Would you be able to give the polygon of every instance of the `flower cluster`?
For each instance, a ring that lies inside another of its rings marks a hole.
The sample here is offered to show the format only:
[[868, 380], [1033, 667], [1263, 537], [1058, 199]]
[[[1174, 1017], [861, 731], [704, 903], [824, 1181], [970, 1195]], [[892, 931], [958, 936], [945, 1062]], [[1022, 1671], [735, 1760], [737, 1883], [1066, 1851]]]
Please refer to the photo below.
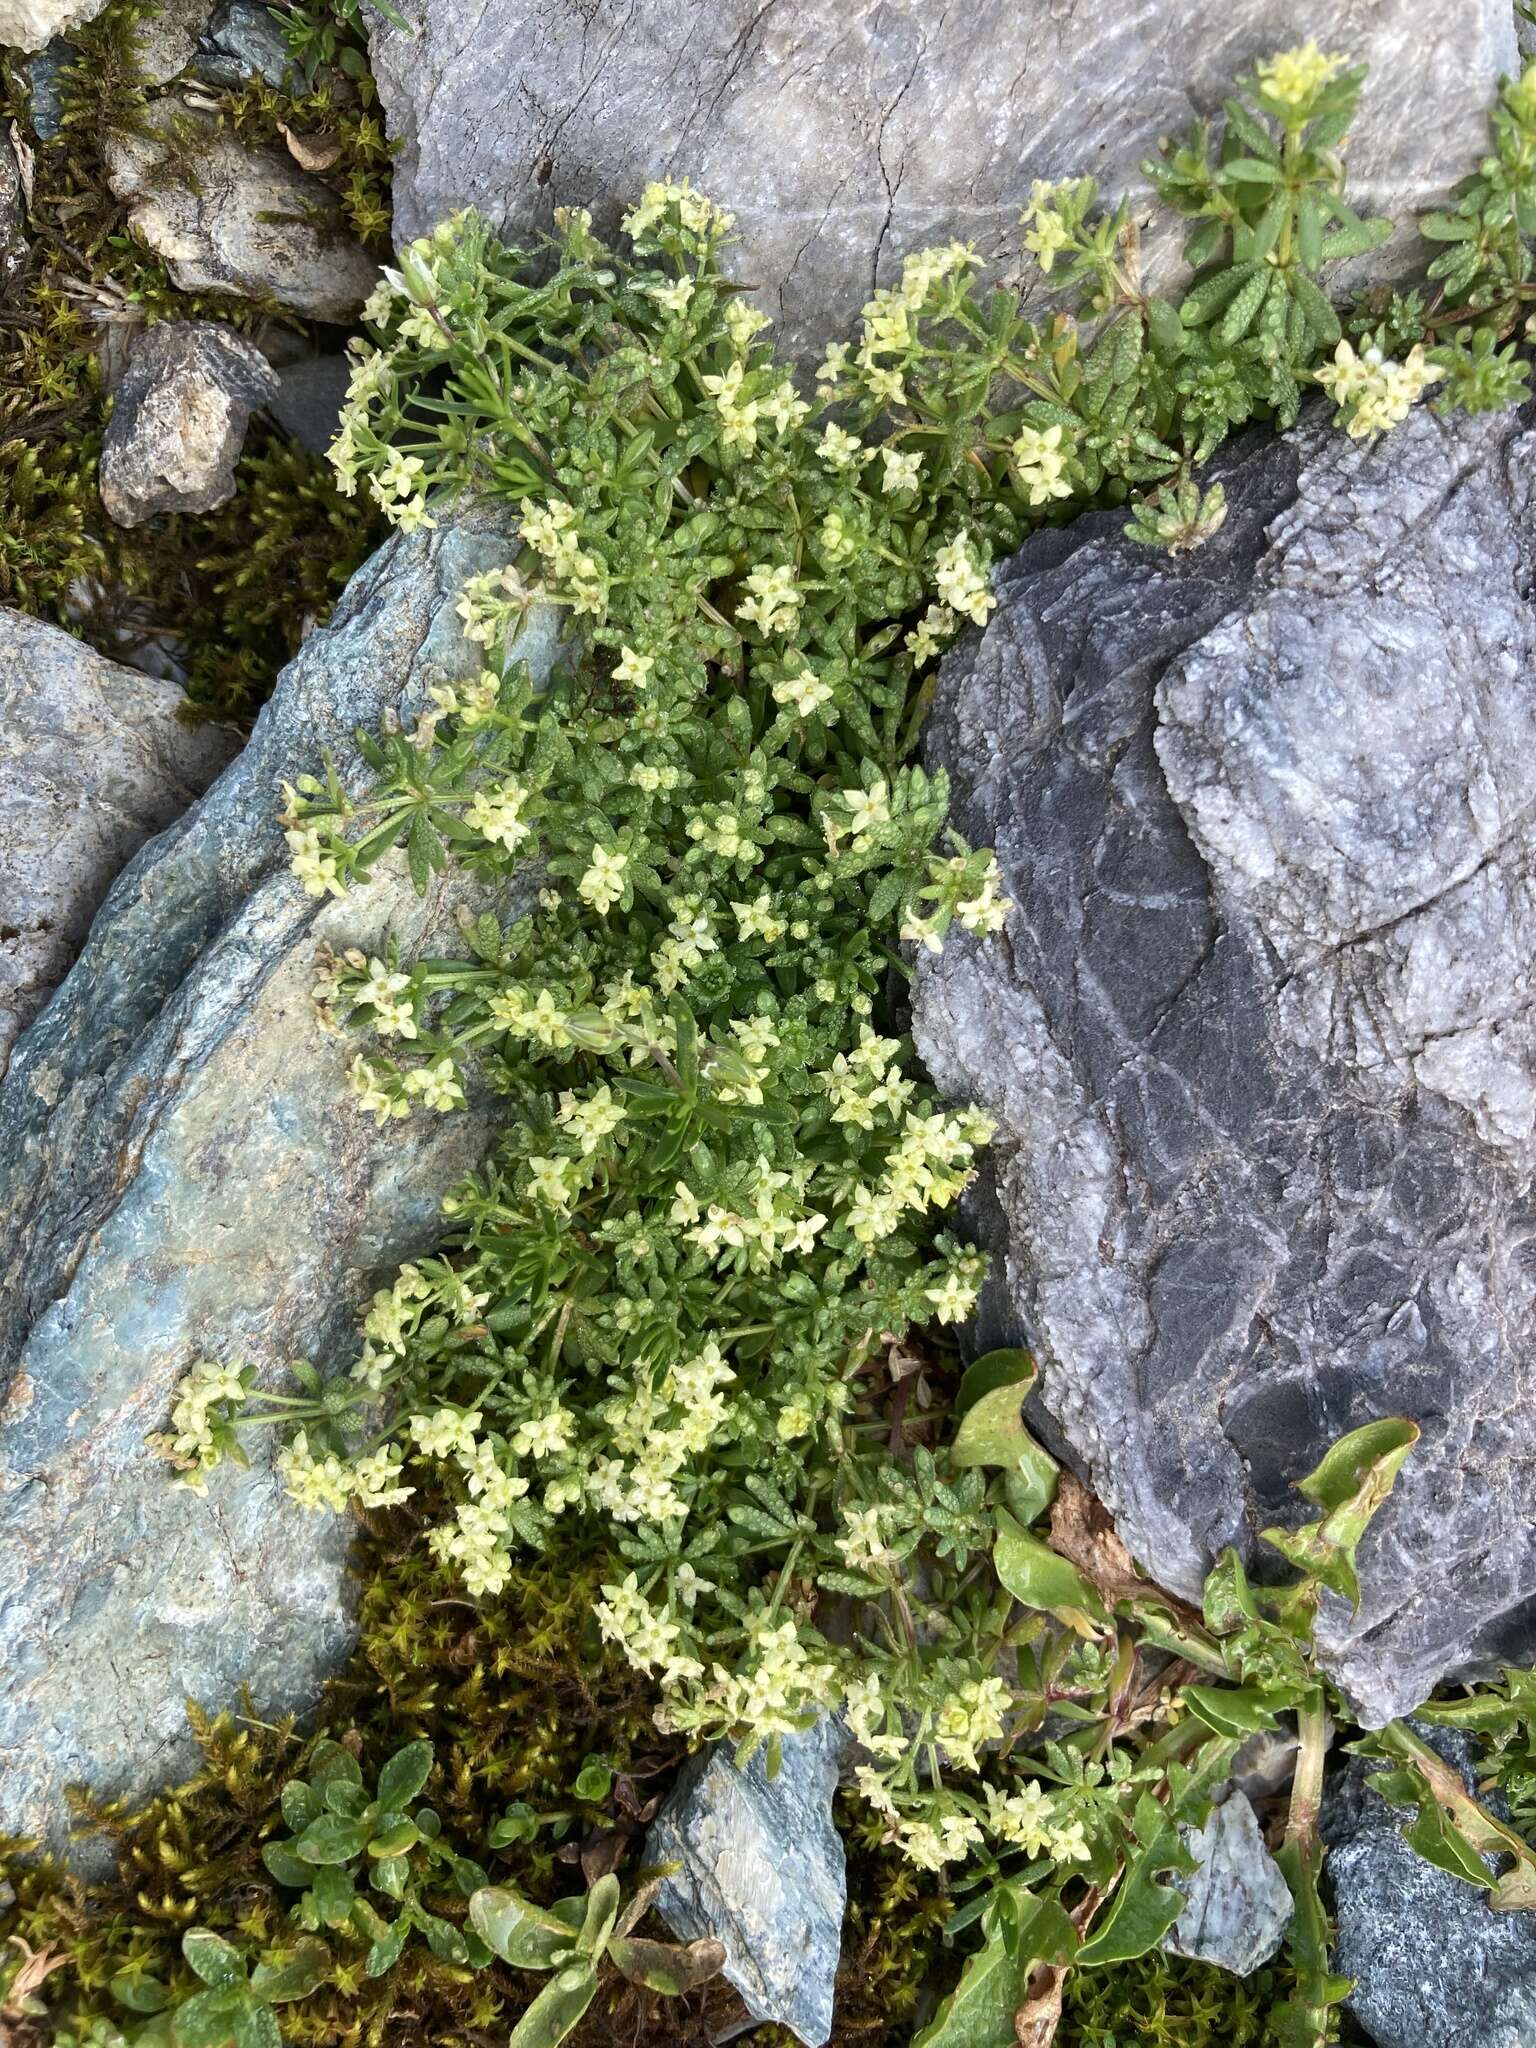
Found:
[[1399, 425], [1426, 389], [1446, 375], [1446, 368], [1428, 360], [1421, 345], [1416, 344], [1401, 363], [1386, 359], [1379, 348], [1370, 345], [1358, 355], [1348, 340], [1339, 340], [1332, 364], [1319, 367], [1314, 376], [1338, 408], [1336, 419], [1353, 439], [1366, 439]]

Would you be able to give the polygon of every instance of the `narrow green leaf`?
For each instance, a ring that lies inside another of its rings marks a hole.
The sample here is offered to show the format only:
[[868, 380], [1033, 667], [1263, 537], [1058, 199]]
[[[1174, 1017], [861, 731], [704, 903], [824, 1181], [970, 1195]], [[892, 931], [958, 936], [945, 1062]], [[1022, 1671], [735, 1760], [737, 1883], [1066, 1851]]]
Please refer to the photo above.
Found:
[[573, 2032], [591, 2003], [597, 1988], [598, 1978], [591, 1966], [583, 1962], [563, 1968], [541, 1991], [522, 2016], [508, 2040], [508, 2048], [553, 2048]]

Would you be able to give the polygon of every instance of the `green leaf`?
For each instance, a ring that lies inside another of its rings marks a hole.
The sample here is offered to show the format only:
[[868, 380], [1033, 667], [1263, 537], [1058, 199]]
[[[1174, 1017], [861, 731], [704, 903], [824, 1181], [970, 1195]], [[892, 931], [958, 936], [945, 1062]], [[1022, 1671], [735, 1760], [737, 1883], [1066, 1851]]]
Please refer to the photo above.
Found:
[[433, 1746], [428, 1740], [418, 1740], [407, 1745], [395, 1753], [380, 1771], [377, 1788], [377, 1802], [381, 1809], [393, 1812], [405, 1809], [424, 1789], [433, 1764]]
[[[1036, 1963], [1064, 1966], [1072, 1962], [1077, 1942], [1071, 1922], [1056, 1900], [1039, 1898], [1016, 1882], [998, 1887], [987, 1907], [984, 1921], [985, 1945], [968, 1958], [960, 1979], [931, 2022], [913, 2039], [912, 2048], [1017, 2048], [1014, 2015], [1022, 2002]], [[1007, 1912], [1001, 1910], [1006, 1893]]]
[[1195, 1864], [1172, 1824], [1161, 1825], [1148, 1844], [1135, 1854], [1103, 1917], [1096, 1923], [1093, 1935], [1078, 1949], [1079, 1966], [1090, 1967], [1133, 1960], [1151, 1951], [1176, 1921], [1187, 1903], [1183, 1893], [1161, 1882], [1159, 1873], [1170, 1868], [1191, 1871]]
[[[1205, 1724], [1220, 1735], [1242, 1736], [1274, 1728], [1278, 1713], [1269, 1695], [1263, 1688], [1211, 1688], [1195, 1685], [1185, 1685], [1178, 1696]], [[1294, 1703], [1286, 1699], [1279, 1702], [1280, 1709]]]
[[139, 2014], [152, 2014], [162, 2010], [169, 2004], [172, 1993], [158, 1978], [133, 1972], [122, 1972], [112, 1978], [109, 1986], [110, 1996], [129, 2010]]
[[1217, 175], [1220, 182], [1241, 182], [1271, 185], [1277, 183], [1280, 177], [1279, 165], [1259, 157], [1241, 156], [1220, 165]]
[[234, 1947], [207, 1928], [195, 1926], [183, 1933], [181, 1944], [182, 1953], [189, 1966], [201, 1981], [217, 1991], [245, 1985], [246, 1971], [242, 1957]]
[[330, 1952], [322, 1941], [310, 1939], [298, 1942], [273, 1962], [259, 1961], [251, 1971], [250, 1988], [256, 1997], [270, 2004], [289, 2002], [310, 1996], [329, 1976], [332, 1964]]
[[508, 2040], [508, 2048], [553, 2048], [575, 2029], [591, 2003], [597, 1989], [598, 1977], [590, 1964], [583, 1962], [565, 1967], [541, 1991], [522, 2016]]
[[311, 1864], [342, 1864], [361, 1854], [368, 1845], [371, 1829], [370, 1821], [328, 1812], [321, 1815], [293, 1844], [294, 1853], [305, 1862]]
[[1016, 1348], [1002, 1348], [993, 1350], [975, 1359], [962, 1375], [955, 1397], [955, 1415], [963, 1419], [982, 1397], [998, 1389], [1018, 1386], [1021, 1401], [1032, 1389], [1038, 1371], [1028, 1351]]
[[462, 1964], [468, 1961], [468, 1952], [464, 1935], [458, 1927], [445, 1918], [426, 1912], [418, 1905], [414, 1911], [414, 1922], [423, 1934], [433, 1954], [449, 1963]]
[[391, 1858], [403, 1855], [420, 1840], [420, 1833], [414, 1822], [400, 1813], [380, 1815], [372, 1824], [381, 1831], [372, 1835], [367, 1845], [369, 1856], [377, 1858]]
[[1417, 1424], [1405, 1418], [1385, 1418], [1353, 1431], [1335, 1443], [1312, 1472], [1298, 1483], [1298, 1491], [1327, 1511], [1323, 1520], [1295, 1531], [1265, 1530], [1262, 1538], [1302, 1571], [1314, 1575], [1357, 1608], [1360, 1593], [1355, 1568], [1355, 1551], [1370, 1522], [1387, 1498], [1399, 1469], [1420, 1436]]
[[365, 1974], [371, 1978], [387, 1974], [394, 1966], [402, 1952], [410, 1931], [410, 1923], [407, 1915], [403, 1913], [390, 1926], [387, 1933], [374, 1940], [369, 1948], [365, 1963]]
[[299, 1779], [291, 1779], [284, 1786], [279, 1800], [284, 1821], [296, 1834], [317, 1818], [322, 1809], [321, 1800], [308, 1783]]
[[209, 1989], [188, 1999], [177, 2008], [172, 2024], [172, 2034], [177, 2048], [223, 2048], [234, 2039], [236, 2015], [246, 2004], [246, 1995], [242, 1987], [221, 1990]]
[[408, 867], [413, 887], [418, 895], [425, 895], [429, 886], [433, 870], [444, 863], [443, 847], [424, 812], [417, 812], [412, 821], [407, 840]]
[[262, 1860], [270, 1875], [279, 1883], [287, 1887], [303, 1890], [309, 1887], [313, 1881], [314, 1867], [296, 1854], [291, 1841], [285, 1839], [265, 1843], [262, 1848]]
[[578, 1937], [578, 1946], [595, 1963], [601, 1957], [617, 1920], [621, 1896], [619, 1880], [610, 1873], [598, 1879], [588, 1894], [584, 1919]]
[[721, 1942], [705, 1938], [684, 1946], [618, 1935], [609, 1941], [607, 1954], [617, 1969], [628, 1981], [668, 1995], [683, 1995], [720, 1973], [727, 1955]]
[[994, 1510], [998, 1533], [993, 1560], [997, 1576], [1007, 1591], [1026, 1606], [1053, 1612], [1083, 1634], [1095, 1634], [1108, 1617], [1101, 1598], [1074, 1566], [1017, 1523], [1004, 1507]]
[[311, 1785], [320, 1791], [331, 1782], [339, 1781], [362, 1785], [362, 1771], [357, 1759], [346, 1746], [329, 1738], [323, 1738], [315, 1746], [308, 1765], [308, 1775]]
[[311, 1867], [310, 1892], [320, 1918], [328, 1925], [339, 1927], [349, 1919], [357, 1896], [352, 1878], [343, 1866]]
[[468, 1911], [469, 1923], [494, 1954], [518, 1969], [547, 1969], [553, 1967], [557, 1957], [572, 1948], [585, 1914], [585, 1901], [578, 1897], [560, 1901], [552, 1909], [536, 1905], [508, 1887], [489, 1887], [472, 1895]]
[[283, 2048], [281, 2033], [274, 2015], [268, 2005], [246, 2002], [237, 2009], [234, 2017], [233, 2040], [236, 2048]]

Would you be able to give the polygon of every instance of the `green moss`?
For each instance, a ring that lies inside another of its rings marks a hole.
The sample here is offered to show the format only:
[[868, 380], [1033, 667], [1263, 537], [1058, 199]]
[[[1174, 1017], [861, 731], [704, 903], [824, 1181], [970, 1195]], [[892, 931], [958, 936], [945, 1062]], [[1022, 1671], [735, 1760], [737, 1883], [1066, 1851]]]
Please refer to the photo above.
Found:
[[[122, 656], [142, 641], [163, 640], [184, 664], [189, 699], [212, 715], [241, 721], [253, 714], [309, 626], [324, 619], [345, 581], [385, 530], [371, 507], [339, 495], [327, 465], [263, 422], [253, 424], [230, 504], [208, 515], [165, 515], [129, 532], [117, 527], [102, 510], [95, 477], [109, 409], [98, 352], [104, 325], [206, 317], [247, 332], [279, 324], [325, 348], [336, 340], [276, 306], [217, 292], [184, 293], [128, 230], [128, 209], [106, 186], [104, 153], [113, 137], [146, 135], [150, 99], [137, 54], [141, 26], [156, 10], [144, 0], [115, 0], [98, 20], [72, 35], [80, 55], [61, 73], [61, 132], [36, 146], [35, 185], [28, 226], [32, 252], [0, 296], [0, 601], [63, 624], [108, 654]], [[259, 83], [219, 96], [218, 116], [248, 140], [281, 140], [280, 128], [333, 137], [340, 152], [324, 178], [338, 193], [351, 229], [378, 248], [388, 239], [389, 154], [372, 100], [372, 82], [350, 42], [353, 77], [339, 63], [306, 83], [297, 72], [291, 99]], [[202, 131], [189, 122], [158, 138], [158, 177], [195, 184]], [[24, 75], [0, 59], [0, 117], [29, 125], [29, 100]]]

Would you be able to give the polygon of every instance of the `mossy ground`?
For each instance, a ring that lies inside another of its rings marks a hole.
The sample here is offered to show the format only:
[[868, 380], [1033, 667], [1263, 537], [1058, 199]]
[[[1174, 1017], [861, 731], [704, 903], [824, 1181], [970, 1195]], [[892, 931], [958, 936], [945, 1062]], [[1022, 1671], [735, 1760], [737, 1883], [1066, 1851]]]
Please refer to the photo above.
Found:
[[[598, 1566], [573, 1554], [521, 1566], [498, 1601], [478, 1607], [421, 1550], [404, 1515], [366, 1525], [358, 1549], [360, 1641], [307, 1730], [251, 1711], [193, 1720], [204, 1760], [191, 1778], [137, 1809], [81, 1801], [80, 1820], [110, 1835], [120, 1860], [116, 1879], [89, 1887], [51, 1863], [0, 1845], [0, 1877], [15, 1899], [0, 1915], [0, 1946], [67, 1959], [38, 1988], [44, 2010], [28, 2017], [0, 2002], [11, 2048], [49, 2048], [95, 2014], [124, 2020], [107, 1987], [118, 1972], [140, 1969], [175, 1980], [182, 1930], [199, 1923], [248, 1945], [280, 1938], [291, 1898], [271, 1881], [259, 1856], [263, 1841], [287, 1833], [277, 1803], [285, 1779], [301, 1774], [314, 1739], [326, 1732], [353, 1747], [369, 1779], [402, 1743], [426, 1736], [438, 1760], [427, 1794], [458, 1844], [478, 1854], [491, 1826], [514, 1800], [567, 1823], [486, 1858], [493, 1877], [547, 1900], [583, 1886], [580, 1858], [623, 1852], [618, 1874], [631, 1884], [642, 1863], [645, 1819], [682, 1762], [683, 1746], [654, 1730], [650, 1689], [600, 1640], [592, 1617]], [[849, 1900], [832, 2048], [903, 2048], [959, 1966], [942, 1944], [948, 1905], [931, 1881], [880, 1843], [867, 1808], [847, 1804], [840, 1815], [849, 1854]], [[418, 1940], [386, 1979], [366, 1979], [358, 1962], [340, 1983], [283, 2010], [284, 2037], [297, 2048], [497, 2048], [540, 1980], [494, 1968], [478, 1974], [435, 1959]], [[1209, 1969], [1156, 1956], [1130, 1966], [1070, 1977], [1058, 2048], [1268, 2048], [1267, 2011], [1287, 1988], [1281, 1970], [1241, 1983]], [[687, 2000], [660, 2000], [613, 1980], [574, 2037], [576, 2048], [700, 2048], [744, 2017], [734, 1992], [719, 1982]], [[592, 1756], [610, 1767], [613, 1788], [601, 1802], [573, 1801], [570, 1786]], [[794, 2048], [787, 2032], [757, 2028], [753, 2048]], [[463, 1901], [443, 1896], [432, 1904], [462, 1919]], [[0, 1988], [15, 1969], [0, 1961]]]
[[[305, 631], [325, 618], [347, 579], [384, 530], [369, 506], [339, 496], [326, 464], [263, 420], [252, 423], [231, 503], [208, 515], [166, 515], [128, 532], [107, 519], [95, 487], [101, 440], [110, 408], [101, 362], [104, 330], [149, 320], [209, 318], [250, 333], [291, 330], [297, 352], [341, 345], [337, 330], [314, 330], [276, 306], [226, 295], [177, 291], [161, 262], [136, 243], [105, 179], [104, 152], [112, 137], [143, 133], [149, 97], [138, 57], [138, 34], [153, 9], [142, 0], [116, 0], [96, 22], [72, 35], [79, 54], [61, 75], [62, 120], [58, 135], [42, 141], [30, 130], [30, 95], [22, 68], [0, 58], [0, 124], [16, 124], [35, 152], [26, 259], [0, 291], [0, 602], [58, 621], [112, 656], [158, 641], [172, 649], [191, 702], [216, 717], [251, 717]], [[326, 174], [352, 230], [382, 255], [389, 240], [389, 151], [356, 43], [343, 34], [338, 46], [355, 60], [348, 69], [335, 60], [311, 82], [295, 73], [291, 95], [256, 80], [235, 91], [209, 91], [218, 118], [248, 140], [281, 140], [280, 127], [330, 137], [340, 152]], [[196, 183], [196, 144], [189, 129], [166, 142], [158, 176]]]

